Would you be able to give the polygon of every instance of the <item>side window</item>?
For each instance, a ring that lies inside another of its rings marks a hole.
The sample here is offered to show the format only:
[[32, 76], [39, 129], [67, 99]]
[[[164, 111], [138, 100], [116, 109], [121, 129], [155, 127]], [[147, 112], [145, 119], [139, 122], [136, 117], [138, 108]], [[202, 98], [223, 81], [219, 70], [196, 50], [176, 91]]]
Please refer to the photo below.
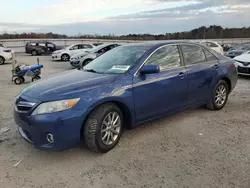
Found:
[[119, 45], [116, 44], [108, 46], [111, 48], [109, 49], [112, 49], [118, 46]]
[[182, 50], [184, 55], [184, 60], [185, 58], [186, 65], [198, 64], [199, 63], [206, 62], [206, 58], [202, 48], [198, 46], [194, 45], [181, 45]]
[[38, 45], [36, 44], [38, 43], [32, 43], [29, 45], [34, 46]]
[[71, 50], [77, 50], [79, 45], [76, 45], [72, 47], [71, 46]]
[[54, 48], [55, 47], [54, 44], [50, 43], [47, 43], [47, 47]]
[[44, 43], [39, 43], [39, 46], [44, 47], [47, 45]]
[[179, 51], [177, 45], [169, 45], [171, 46], [166, 46], [159, 49], [149, 58], [145, 64], [148, 65], [159, 65], [162, 70], [167, 69], [179, 67], [181, 66], [181, 60]]
[[217, 59], [213, 54], [206, 50], [204, 50], [204, 51], [206, 58], [207, 61], [216, 61]]

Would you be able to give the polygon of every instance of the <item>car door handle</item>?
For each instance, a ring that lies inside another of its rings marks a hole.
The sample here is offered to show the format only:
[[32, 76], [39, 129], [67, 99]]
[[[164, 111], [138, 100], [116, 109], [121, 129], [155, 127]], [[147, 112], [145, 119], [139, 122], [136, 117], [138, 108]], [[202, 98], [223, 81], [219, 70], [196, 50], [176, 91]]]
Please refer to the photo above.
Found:
[[215, 69], [219, 69], [219, 65], [217, 64], [215, 64], [214, 67]]
[[185, 77], [185, 73], [181, 72], [177, 75], [182, 79]]

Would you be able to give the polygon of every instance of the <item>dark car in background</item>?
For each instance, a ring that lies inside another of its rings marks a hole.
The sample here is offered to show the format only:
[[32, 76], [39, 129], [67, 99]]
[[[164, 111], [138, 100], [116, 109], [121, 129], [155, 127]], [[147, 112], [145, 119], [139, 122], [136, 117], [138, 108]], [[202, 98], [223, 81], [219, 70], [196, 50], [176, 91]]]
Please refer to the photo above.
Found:
[[242, 54], [245, 52], [249, 51], [250, 49], [250, 44], [240, 44], [242, 45], [238, 45], [232, 48], [226, 53], [224, 54], [228, 57], [233, 58]]
[[179, 42], [170, 42], [166, 43], [153, 43], [131, 44], [117, 47], [93, 60], [82, 69], [69, 71], [47, 79], [42, 80], [24, 89], [16, 98], [15, 103], [14, 118], [19, 127], [19, 131], [22, 137], [38, 148], [49, 151], [63, 150], [77, 146], [83, 138], [87, 147], [96, 152], [108, 152], [117, 144], [125, 127], [131, 129], [142, 123], [191, 108], [205, 106], [212, 110], [220, 110], [225, 106], [229, 95], [236, 85], [237, 81], [237, 71], [234, 60], [221, 55], [206, 47], [198, 44]]
[[63, 49], [63, 47], [61, 46], [57, 46], [54, 44], [50, 42], [46, 41], [30, 41], [32, 42], [28, 42], [25, 47], [25, 52], [34, 56], [39, 55], [47, 54], [51, 54], [53, 52], [57, 50]]
[[118, 44], [101, 44], [103, 45], [98, 45], [98, 46], [92, 49], [85, 51], [83, 51], [74, 55], [70, 60], [70, 64], [75, 68], [79, 68], [84, 66], [86, 65], [93, 60], [98, 57], [112, 49], [118, 46], [121, 46]]

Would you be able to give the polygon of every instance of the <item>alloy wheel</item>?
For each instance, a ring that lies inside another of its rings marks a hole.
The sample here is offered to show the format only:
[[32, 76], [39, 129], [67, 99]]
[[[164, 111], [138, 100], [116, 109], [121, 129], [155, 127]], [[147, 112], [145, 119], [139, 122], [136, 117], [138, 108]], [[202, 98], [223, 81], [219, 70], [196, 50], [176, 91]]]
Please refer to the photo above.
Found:
[[104, 119], [101, 126], [101, 137], [103, 144], [108, 145], [112, 145], [119, 137], [119, 136], [121, 129], [121, 120], [120, 115], [116, 112], [110, 112]]
[[219, 107], [223, 106], [225, 104], [227, 97], [227, 89], [225, 85], [223, 84], [222, 84], [218, 86], [215, 92], [215, 104]]

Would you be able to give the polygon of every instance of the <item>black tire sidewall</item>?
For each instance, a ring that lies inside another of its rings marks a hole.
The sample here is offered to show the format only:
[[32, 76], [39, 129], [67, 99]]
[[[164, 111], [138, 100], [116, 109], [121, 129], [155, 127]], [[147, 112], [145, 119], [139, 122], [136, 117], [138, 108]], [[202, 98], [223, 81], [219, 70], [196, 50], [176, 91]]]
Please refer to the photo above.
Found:
[[[229, 88], [227, 84], [224, 80], [220, 80], [216, 85], [214, 90], [213, 93], [213, 100], [212, 98], [213, 102], [213, 105], [215, 110], [219, 110], [223, 108], [226, 104], [228, 99], [229, 92]], [[218, 106], [215, 101], [215, 97], [217, 88], [221, 85], [224, 85], [226, 89], [226, 99], [223, 105], [222, 106]]]
[[[68, 54], [62, 54], [61, 59], [63, 61], [69, 61], [70, 57]], [[68, 58], [65, 60], [63, 60], [63, 56], [66, 56]]]
[[[18, 85], [22, 84], [22, 79], [20, 78], [15, 78], [14, 81], [15, 84]], [[19, 80], [19, 82], [16, 81]]]
[[32, 82], [36, 81], [41, 79], [41, 77], [37, 75], [38, 76], [36, 76], [32, 78]]
[[1, 62], [0, 60], [0, 65], [3, 65], [5, 63], [5, 59], [4, 58], [0, 56], [0, 59], [2, 59], [2, 64]]
[[[102, 152], [107, 152], [116, 146], [116, 145], [119, 141], [123, 130], [123, 125], [124, 121], [123, 120], [123, 116], [119, 108], [115, 106], [112, 106], [106, 111], [105, 112], [100, 119], [100, 121], [98, 123], [96, 135], [96, 141], [98, 149]], [[110, 113], [112, 112], [117, 112], [119, 114], [121, 121], [121, 129], [117, 139], [113, 144], [109, 145], [108, 146], [104, 144], [101, 138], [101, 129], [102, 123], [105, 117]]]
[[[39, 55], [38, 54], [36, 50], [32, 50], [31, 53], [32, 57], [33, 56]], [[34, 54], [34, 52], [35, 52], [35, 53]]]

